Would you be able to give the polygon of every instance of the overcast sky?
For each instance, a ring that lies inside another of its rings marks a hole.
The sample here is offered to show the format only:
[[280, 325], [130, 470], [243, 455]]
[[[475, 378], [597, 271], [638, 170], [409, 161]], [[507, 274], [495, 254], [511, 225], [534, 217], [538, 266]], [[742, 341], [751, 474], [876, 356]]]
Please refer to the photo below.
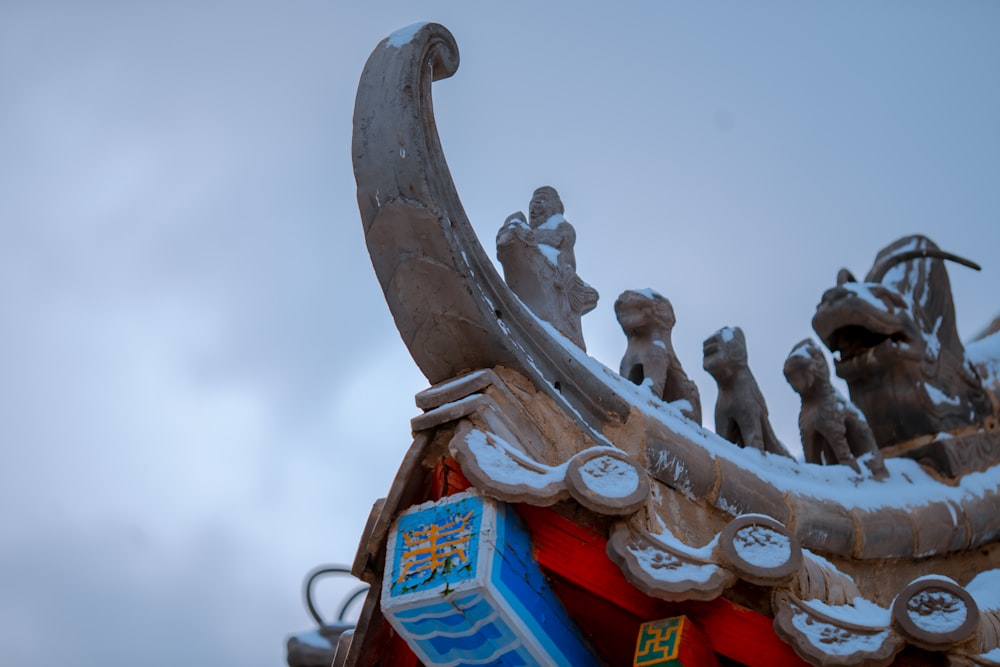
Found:
[[983, 264], [982, 273], [951, 265], [961, 335], [968, 339], [1000, 312], [1000, 8], [997, 2], [819, 2], [504, 3], [491, 10], [466, 2], [12, 2], [0, 3], [0, 581], [0, 664], [25, 666], [281, 665], [285, 635], [311, 627], [299, 597], [302, 576], [321, 562], [350, 562], [372, 501], [386, 493], [410, 439], [413, 394], [426, 386], [395, 330], [364, 248], [350, 157], [351, 119], [357, 79], [371, 50], [388, 33], [417, 21], [438, 20], [455, 34], [463, 59], [456, 77], [434, 84], [435, 107], [444, 149], [466, 209], [491, 257], [496, 230], [510, 212], [525, 209], [535, 186], [557, 187], [577, 232], [578, 273], [601, 292], [600, 306], [583, 320], [591, 356], [616, 369], [626, 343], [611, 308], [621, 290], [650, 287], [670, 297], [677, 314], [674, 345], [703, 398], [706, 426], [712, 427], [715, 384], [701, 368], [701, 341], [723, 325], [741, 325], [779, 437], [796, 449], [798, 400], [780, 373], [784, 357], [810, 330], [815, 305], [843, 266], [863, 276], [880, 248], [904, 234], [924, 232], [945, 249]]

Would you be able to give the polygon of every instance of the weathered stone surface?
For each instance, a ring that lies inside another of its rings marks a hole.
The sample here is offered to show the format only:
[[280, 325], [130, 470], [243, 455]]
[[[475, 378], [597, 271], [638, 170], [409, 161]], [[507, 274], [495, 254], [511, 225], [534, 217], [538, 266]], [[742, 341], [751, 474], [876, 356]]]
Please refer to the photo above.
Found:
[[787, 583], [797, 574], [802, 566], [802, 551], [798, 540], [783, 525], [767, 516], [755, 514], [738, 517], [731, 521], [719, 535], [719, 544], [722, 555], [729, 565], [743, 580], [763, 586], [775, 586]]
[[499, 382], [496, 374], [490, 369], [481, 369], [446, 380], [419, 392], [415, 396], [415, 402], [418, 408], [426, 411], [431, 410], [447, 403], [451, 403], [468, 396], [480, 392], [490, 385]]
[[967, 498], [961, 503], [962, 509], [969, 523], [971, 537], [968, 548], [973, 548], [998, 541], [1000, 537], [1000, 492], [996, 489], [983, 490], [980, 498]]
[[352, 148], [359, 208], [372, 263], [401, 334], [418, 366], [432, 384], [475, 370], [504, 365], [530, 377], [539, 391], [563, 396], [576, 408], [580, 429], [628, 414], [627, 403], [586, 374], [566, 373], [563, 341], [554, 341], [546, 326], [528, 313], [523, 303], [511, 292], [483, 250], [454, 189], [435, 127], [431, 102], [431, 82], [452, 75], [458, 68], [458, 47], [449, 31], [433, 23], [420, 26], [405, 43], [391, 44], [384, 40], [371, 54], [361, 78], [356, 99]]
[[898, 451], [896, 455], [911, 458], [949, 478], [957, 478], [973, 472], [985, 470], [1000, 463], [1000, 429], [957, 435], [949, 438], [937, 439], [911, 447], [897, 446]]
[[856, 458], [870, 454], [869, 466], [876, 479], [884, 478], [887, 473], [880, 451], [862, 413], [842, 397], [831, 384], [826, 359], [812, 340], [806, 339], [797, 344], [790, 353], [784, 365], [784, 375], [791, 386], [801, 396], [802, 404], [799, 419], [800, 432], [806, 462], [821, 464], [847, 464], [858, 473], [862, 472]]
[[497, 256], [503, 266], [506, 283], [535, 315], [551, 324], [581, 349], [585, 349], [581, 320], [582, 316], [596, 307], [598, 299], [597, 291], [578, 277], [574, 250], [576, 235], [574, 228], [563, 216], [564, 206], [556, 190], [548, 185], [536, 189], [530, 202], [528, 219], [520, 211], [509, 216], [497, 234]]
[[895, 599], [892, 608], [892, 618], [894, 627], [913, 644], [932, 651], [940, 651], [969, 639], [980, 624], [979, 606], [966, 590], [948, 578], [932, 576], [923, 578], [910, 584]]
[[680, 408], [683, 414], [700, 425], [702, 419], [700, 394], [696, 385], [686, 374], [674, 350], [671, 336], [676, 320], [671, 302], [657, 292], [629, 290], [621, 294], [615, 303], [616, 316], [628, 340], [628, 345], [620, 365], [620, 375], [637, 384], [648, 384], [653, 395], [667, 402], [686, 401], [688, 406]]
[[719, 484], [715, 505], [735, 517], [742, 514], [755, 513], [764, 514], [787, 526], [792, 515], [786, 494], [777, 487], [761, 483], [755, 483], [739, 465], [720, 456], [717, 461]]
[[882, 508], [874, 512], [858, 509], [854, 510], [857, 528], [857, 542], [855, 555], [860, 558], [873, 559], [896, 557], [910, 557], [915, 555], [917, 538], [912, 518], [908, 512], [889, 508]]
[[[814, 665], [845, 666], [886, 667], [894, 662], [897, 653], [906, 645], [903, 639], [890, 627], [874, 626], [851, 622], [839, 616], [834, 616], [829, 608], [822, 610], [786, 591], [779, 591], [774, 594], [773, 605], [775, 613], [774, 630], [793, 647], [799, 656]], [[854, 611], [850, 605], [844, 605], [841, 615], [851, 615]]]
[[956, 327], [955, 310], [945, 260], [955, 261], [978, 269], [977, 265], [946, 252], [926, 237], [915, 235], [899, 239], [881, 251], [863, 283], [855, 282], [848, 272], [841, 273], [837, 286], [824, 294], [811, 323], [825, 344], [840, 356], [836, 363], [837, 374], [847, 381], [852, 401], [864, 412], [880, 448], [918, 437], [985, 423], [990, 418], [996, 419], [998, 403], [969, 364]]
[[911, 520], [915, 528], [916, 543], [915, 556], [926, 556], [941, 553], [960, 552], [967, 547], [970, 536], [969, 525], [962, 508], [949, 501], [933, 502], [911, 509]]
[[476, 412], [489, 409], [494, 405], [492, 400], [481, 394], [474, 394], [450, 403], [445, 404], [411, 419], [411, 428], [414, 433], [431, 429], [437, 426], [458, 420]]
[[724, 327], [704, 341], [704, 368], [718, 383], [718, 395], [715, 410], [716, 434], [742, 447], [749, 446], [764, 452], [791, 456], [776, 437], [770, 424], [766, 404], [758, 386], [749, 368], [745, 336], [739, 327]]
[[661, 482], [684, 493], [692, 498], [704, 498], [714, 500], [718, 486], [718, 465], [715, 459], [697, 451], [693, 443], [665, 434], [656, 434], [649, 437], [646, 454], [651, 475]]
[[847, 555], [855, 553], [856, 540], [854, 516], [850, 510], [838, 504], [809, 497], [797, 496], [791, 502], [794, 508], [794, 513], [788, 522], [784, 522], [792, 530], [802, 543], [803, 547], [822, 552]]

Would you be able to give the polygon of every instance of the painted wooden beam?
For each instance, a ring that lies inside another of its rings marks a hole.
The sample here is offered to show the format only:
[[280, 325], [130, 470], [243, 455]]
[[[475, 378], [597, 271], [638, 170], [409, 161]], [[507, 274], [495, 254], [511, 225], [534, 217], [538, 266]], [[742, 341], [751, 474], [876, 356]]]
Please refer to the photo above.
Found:
[[718, 659], [707, 638], [687, 616], [677, 616], [643, 623], [640, 627], [637, 639], [633, 667], [719, 667]]
[[390, 530], [382, 589], [381, 606], [383, 614], [424, 665], [446, 667], [465, 665], [537, 665], [541, 667], [597, 667], [600, 663], [550, 587], [533, 558], [531, 540], [518, 515], [505, 504], [469, 491], [415, 506], [400, 514]]

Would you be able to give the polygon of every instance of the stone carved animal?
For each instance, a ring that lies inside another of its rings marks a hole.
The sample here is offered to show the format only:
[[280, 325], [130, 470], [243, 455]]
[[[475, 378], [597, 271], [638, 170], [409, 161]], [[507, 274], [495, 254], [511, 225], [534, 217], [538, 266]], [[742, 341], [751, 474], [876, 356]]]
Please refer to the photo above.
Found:
[[741, 329], [737, 327], [724, 327], [703, 342], [703, 367], [718, 383], [718, 395], [715, 411], [716, 433], [722, 437], [742, 447], [752, 447], [764, 452], [789, 456], [788, 452], [775, 435], [769, 421], [767, 407], [756, 381], [749, 368], [745, 337]]
[[821, 464], [844, 464], [861, 473], [857, 458], [870, 454], [866, 463], [876, 478], [884, 478], [887, 474], [881, 453], [863, 414], [835, 390], [830, 381], [828, 365], [822, 351], [811, 339], [805, 339], [793, 348], [784, 365], [784, 376], [802, 400], [799, 423], [806, 462]]
[[932, 240], [916, 234], [898, 240], [879, 252], [863, 283], [857, 282], [845, 268], [838, 276], [838, 286], [826, 291], [811, 323], [822, 341], [840, 358], [835, 358], [836, 373], [848, 383], [851, 400], [864, 414], [881, 449], [922, 436], [979, 428], [996, 420], [998, 411], [996, 378], [989, 378], [984, 365], [971, 362], [957, 333], [954, 306], [945, 259], [978, 269], [976, 264], [941, 250]]
[[636, 384], [648, 383], [653, 394], [666, 402], [687, 401], [687, 406], [679, 405], [683, 414], [697, 423], [701, 424], [701, 407], [700, 394], [696, 385], [686, 374], [673, 348], [671, 336], [676, 320], [672, 305], [668, 299], [651, 290], [627, 290], [620, 295], [614, 305], [616, 316], [627, 338], [627, 348], [620, 365], [620, 374]]

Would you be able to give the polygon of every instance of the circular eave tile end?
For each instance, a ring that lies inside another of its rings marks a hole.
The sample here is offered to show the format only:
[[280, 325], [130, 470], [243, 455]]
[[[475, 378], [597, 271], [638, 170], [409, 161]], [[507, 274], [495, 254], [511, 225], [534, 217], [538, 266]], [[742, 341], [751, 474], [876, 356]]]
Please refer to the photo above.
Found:
[[619, 516], [631, 514], [643, 506], [650, 492], [650, 483], [646, 470], [624, 452], [610, 449], [582, 452], [572, 459], [567, 466], [566, 479], [570, 494], [583, 506], [600, 513]]
[[734, 572], [750, 583], [773, 586], [790, 580], [800, 568], [802, 563], [801, 547], [796, 537], [781, 523], [764, 515], [745, 515], [732, 520], [719, 535], [719, 545], [722, 555]]
[[892, 617], [896, 629], [914, 645], [930, 650], [942, 650], [968, 639], [978, 627], [980, 617], [978, 605], [967, 591], [950, 579], [939, 577], [925, 577], [911, 583], [895, 599], [892, 609]]

